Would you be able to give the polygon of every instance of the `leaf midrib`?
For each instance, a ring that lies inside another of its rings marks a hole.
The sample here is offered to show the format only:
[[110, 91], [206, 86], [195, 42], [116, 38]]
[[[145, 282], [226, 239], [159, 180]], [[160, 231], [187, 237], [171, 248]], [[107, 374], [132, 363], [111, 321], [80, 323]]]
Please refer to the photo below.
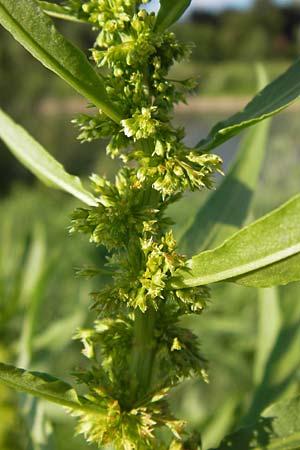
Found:
[[[219, 130], [219, 133], [224, 134], [226, 134], [221, 131], [231, 130], [236, 128], [242, 125], [246, 125], [254, 120], [260, 121], [265, 119], [277, 113], [291, 105], [292, 103], [296, 101], [300, 94], [295, 98], [290, 101], [290, 102], [283, 105], [278, 108], [273, 110], [269, 112], [264, 112], [266, 108], [262, 108], [258, 113], [254, 115], [250, 115], [250, 118], [239, 124], [234, 124], [228, 127]], [[275, 102], [271, 103], [271, 106], [279, 101], [283, 101], [281, 100], [285, 97], [290, 95], [296, 88], [294, 85], [294, 88], [289, 91], [288, 92], [285, 96], [280, 97], [280, 100], [279, 99]], [[242, 114], [246, 112], [246, 108], [240, 113]], [[300, 82], [295, 86], [300, 87]], [[249, 109], [250, 108], [250, 104], [248, 104]]]
[[[49, 401], [74, 410], [80, 410], [88, 412], [93, 413], [103, 414], [104, 413], [99, 407], [91, 405], [73, 402], [69, 400], [65, 399], [61, 399], [57, 396], [53, 395], [53, 396], [38, 389], [35, 389], [27, 385], [28, 386], [23, 386], [18, 383], [10, 378], [3, 376], [0, 372], [0, 381], [9, 387], [25, 393], [43, 398]], [[73, 390], [72, 386], [70, 386], [70, 390]], [[44, 384], [47, 384], [46, 380]], [[32, 374], [31, 372], [27, 372], [28, 373]], [[82, 397], [77, 397], [80, 399]], [[0, 364], [4, 366], [4, 364]], [[24, 373], [26, 374], [26, 370]]]
[[[2, 8], [4, 16], [6, 15], [7, 20], [12, 23], [14, 27], [18, 28], [20, 33], [27, 42], [31, 41], [36, 51], [44, 56], [46, 60], [50, 61], [49, 66], [43, 63], [47, 68], [51, 70], [50, 67], [51, 61], [53, 66], [57, 68], [57, 72], [64, 78], [70, 80], [70, 84], [75, 87], [75, 86], [85, 86], [81, 84], [79, 85], [75, 76], [71, 72], [66, 70], [63, 65], [49, 53], [43, 49], [36, 40], [26, 30], [10, 13], [3, 5], [0, 5], [0, 8]], [[88, 98], [94, 101], [96, 106], [100, 108], [111, 118], [118, 123], [121, 121], [121, 117], [117, 114], [110, 108], [104, 105], [100, 104], [96, 98], [87, 91], [85, 87], [82, 89], [80, 88], [81, 92]], [[106, 93], [103, 90], [103, 96], [105, 97]], [[97, 76], [96, 71], [94, 76]], [[102, 90], [104, 88], [101, 86]]]
[[[192, 278], [191, 282], [187, 277], [183, 282], [186, 287], [190, 287], [202, 285], [224, 280], [225, 279], [234, 278], [247, 273], [252, 272], [256, 270], [270, 265], [283, 260], [300, 252], [300, 242], [290, 247], [271, 254], [264, 257], [236, 267], [212, 274], [205, 275], [201, 277], [196, 278]], [[190, 268], [192, 271], [193, 264], [193, 260], [191, 260], [190, 264]]]
[[[242, 122], [230, 125], [223, 128], [217, 129], [211, 131], [211, 136], [203, 140], [202, 142], [200, 141], [197, 147], [201, 149], [209, 147], [215, 143], [219, 136], [226, 137], [232, 131], [238, 128], [243, 127], [247, 127], [251, 122], [255, 121], [259, 122], [279, 112], [288, 107], [297, 100], [300, 94], [297, 96], [288, 103], [276, 109], [269, 112], [265, 112], [266, 108], [265, 104], [259, 111], [254, 114], [252, 113], [249, 119], [245, 120]], [[268, 109], [272, 108], [272, 104], [273, 105], [284, 100], [284, 98], [292, 94], [296, 90], [300, 87], [300, 80], [299, 82], [283, 94], [276, 98], [276, 101], [271, 102], [268, 107]], [[251, 104], [254, 101], [252, 100], [245, 108], [242, 112], [238, 113], [232, 117], [236, 117], [246, 113]], [[300, 63], [300, 61], [297, 62]]]
[[[82, 186], [80, 178], [65, 172], [65, 176], [69, 178], [70, 182], [65, 182], [63, 176], [56, 176], [49, 168], [44, 165], [39, 163], [39, 160], [34, 158], [32, 151], [26, 153], [27, 158], [24, 158], [21, 151], [18, 150], [18, 143], [15, 142], [15, 137], [9, 123], [7, 124], [8, 134], [8, 138], [0, 133], [0, 136], [7, 145], [14, 148], [14, 154], [24, 161], [26, 160], [25, 166], [30, 165], [33, 169], [58, 186], [90, 206], [97, 206], [98, 204], [96, 198]], [[20, 125], [16, 125], [17, 129], [22, 133], [23, 133], [26, 141], [26, 146], [31, 146], [31, 142], [33, 142], [32, 147], [38, 146], [40, 151], [44, 156], [48, 164], [58, 164], [58, 170], [64, 170], [63, 166], [58, 162], [49, 154], [45, 150], [38, 142], [33, 140], [33, 139]], [[3, 114], [4, 121], [7, 121], [7, 116]], [[0, 119], [1, 121], [2, 112], [0, 108]], [[72, 184], [76, 184], [74, 188]]]
[[45, 13], [52, 17], [71, 21], [78, 23], [85, 23], [87, 22], [74, 16], [68, 15], [64, 8], [58, 5], [47, 2], [48, 1], [39, 0], [38, 3], [42, 8]]

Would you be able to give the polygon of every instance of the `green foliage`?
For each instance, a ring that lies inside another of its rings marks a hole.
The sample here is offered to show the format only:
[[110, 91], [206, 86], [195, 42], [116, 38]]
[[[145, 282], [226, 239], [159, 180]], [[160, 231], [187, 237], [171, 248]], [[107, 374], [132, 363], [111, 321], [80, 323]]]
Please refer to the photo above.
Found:
[[[299, 281], [300, 274], [299, 269], [299, 254], [300, 250], [299, 239], [297, 232], [297, 224], [299, 215], [300, 197], [296, 196], [281, 207], [241, 230], [215, 249], [200, 253], [189, 261], [186, 268], [178, 270], [172, 283], [172, 287], [198, 286], [223, 280], [232, 281], [252, 287], [268, 287], [276, 285], [283, 285], [293, 281]], [[258, 246], [253, 246], [254, 239]]]
[[102, 413], [101, 409], [88, 404], [82, 399], [78, 397], [76, 391], [68, 384], [48, 374], [36, 372], [29, 372], [0, 362], [0, 378], [3, 383], [18, 390], [46, 399], [71, 409], [77, 409], [92, 412], [92, 411], [101, 415]]
[[250, 102], [243, 111], [237, 113], [225, 121], [215, 125], [210, 132], [207, 138], [199, 142], [198, 147], [206, 151], [214, 148], [237, 134], [244, 129], [257, 123], [281, 111], [299, 98], [300, 87], [299, 78], [300, 68], [299, 61], [296, 61], [287, 71], [267, 86], [256, 96]]
[[40, 179], [49, 186], [58, 188], [70, 193], [85, 203], [92, 206], [97, 204], [96, 199], [88, 191], [84, 189], [79, 178], [71, 175], [66, 172], [61, 164], [60, 164], [37, 142], [22, 128], [16, 124], [0, 109], [0, 136], [10, 149], [15, 156], [30, 170]]
[[223, 450], [231, 448], [241, 448], [263, 450], [275, 449], [286, 450], [298, 449], [300, 444], [299, 429], [299, 396], [288, 401], [284, 401], [273, 405], [265, 410], [262, 414], [259, 421], [253, 426], [236, 432], [225, 439], [218, 448], [218, 450]]
[[[247, 217], [252, 198], [262, 166], [266, 149], [267, 138], [270, 125], [269, 121], [265, 121], [256, 127], [248, 131], [242, 142], [236, 158], [226, 177], [219, 188], [209, 196], [208, 200], [204, 204], [197, 213], [196, 217], [192, 218], [192, 222], [180, 239], [180, 247], [181, 251], [191, 254], [196, 251], [205, 250], [215, 247], [219, 245], [242, 226]], [[258, 66], [259, 88], [263, 88], [266, 83], [266, 77], [265, 72]], [[234, 205], [240, 205], [236, 209]]]
[[119, 121], [119, 115], [114, 107], [109, 100], [104, 85], [91, 66], [86, 60], [85, 55], [62, 36], [54, 27], [51, 21], [44, 15], [42, 10], [34, 0], [30, 0], [18, 1], [18, 4], [13, 4], [8, 0], [1, 0], [0, 7], [0, 16], [1, 24], [35, 57], [43, 64], [66, 81], [79, 92], [102, 109], [115, 120]]
[[160, 0], [160, 9], [157, 16], [156, 23], [156, 30], [162, 30], [168, 28], [180, 18], [191, 3], [191, 0], [179, 0], [175, 3], [169, 0]]
[[67, 6], [63, 6], [52, 3], [45, 1], [38, 1], [38, 3], [41, 7], [45, 13], [52, 17], [60, 19], [67, 20], [75, 22], [85, 22], [84, 18], [86, 18], [84, 14], [83, 13], [80, 17], [79, 15], [76, 11], [74, 7], [75, 6], [74, 1], [71, 8]]
[[[213, 175], [221, 170], [222, 159], [217, 155], [205, 153], [241, 131], [277, 113], [293, 102], [299, 94], [300, 74], [297, 63], [255, 97], [243, 111], [214, 127], [208, 137], [195, 147], [188, 147], [184, 141], [185, 131], [172, 122], [174, 104], [184, 101], [194, 82], [169, 79], [169, 72], [173, 64], [184, 60], [190, 53], [189, 46], [182, 45], [168, 29], [188, 7], [190, 1], [162, 2], [157, 16], [142, 7], [149, 1], [125, 0], [71, 0], [63, 5], [51, 5], [41, 2], [18, 0], [14, 6], [7, 0], [0, 0], [0, 21], [33, 55], [86, 97], [99, 110], [92, 115], [81, 115], [73, 120], [80, 130], [79, 140], [88, 142], [108, 137], [107, 154], [123, 163], [113, 182], [96, 174], [91, 177], [94, 195], [85, 190], [79, 179], [73, 177], [32, 138], [2, 112], [0, 116], [0, 135], [16, 156], [42, 181], [63, 189], [87, 204], [88, 208], [77, 208], [72, 216], [71, 231], [87, 234], [91, 243], [107, 248], [106, 261], [95, 260], [94, 265], [81, 269], [80, 274], [95, 278], [93, 309], [97, 316], [93, 323], [77, 330], [76, 337], [83, 345], [83, 353], [90, 361], [72, 372], [80, 389], [47, 374], [0, 363], [0, 381], [10, 387], [66, 407], [78, 421], [77, 430], [89, 443], [119, 449], [195, 450], [201, 448], [201, 437], [173, 414], [168, 400], [173, 388], [179, 388], [184, 380], [196, 378], [207, 382], [206, 361], [200, 350], [197, 336], [184, 325], [184, 320], [192, 313], [201, 314], [208, 304], [210, 292], [206, 284], [224, 280], [251, 286], [271, 286], [299, 280], [300, 235], [297, 226], [300, 210], [299, 195], [271, 213], [229, 237], [245, 220], [264, 154], [268, 124], [261, 124], [247, 135], [239, 156], [229, 175], [210, 202], [195, 220], [200, 236], [206, 234], [204, 226], [217, 235], [209, 239], [209, 244], [200, 242], [199, 249], [228, 239], [215, 249], [203, 252], [189, 260], [178, 252], [166, 209], [187, 191], [214, 187]], [[278, 303], [274, 297], [270, 302], [274, 321], [269, 331], [260, 329], [260, 340], [269, 339], [269, 345], [262, 345], [256, 357], [253, 395], [248, 410], [244, 409], [244, 421], [256, 419], [267, 402], [278, 399], [276, 388], [267, 390], [273, 368], [281, 365], [281, 350], [285, 345], [293, 355], [292, 364], [280, 374], [279, 383], [287, 388], [296, 369], [294, 346], [297, 333], [279, 327]], [[38, 234], [29, 259], [23, 298], [33, 297], [21, 334], [21, 365], [29, 366], [34, 350], [62, 332], [63, 322], [32, 339], [40, 298], [32, 287], [40, 285], [41, 273], [33, 281], [29, 275], [36, 261], [43, 265], [45, 250], [42, 237]], [[97, 71], [87, 62], [83, 54], [56, 31], [43, 9], [51, 16], [88, 22], [98, 34], [91, 52]], [[288, 432], [277, 418], [265, 432], [270, 440], [297, 439], [298, 422], [295, 418]], [[230, 427], [238, 400], [226, 403], [211, 427], [215, 426], [218, 438]], [[221, 207], [238, 182], [249, 191], [237, 190], [234, 199], [245, 203], [241, 212], [221, 211]], [[288, 406], [274, 406], [271, 412], [280, 416], [286, 407], [297, 417], [298, 402], [294, 399]], [[67, 319], [70, 325], [82, 319], [75, 314]], [[222, 220], [233, 224], [215, 232]], [[265, 322], [265, 312], [262, 307], [260, 319]], [[292, 325], [288, 318], [281, 324]], [[48, 423], [42, 413], [42, 425]], [[184, 240], [194, 237], [188, 232]]]

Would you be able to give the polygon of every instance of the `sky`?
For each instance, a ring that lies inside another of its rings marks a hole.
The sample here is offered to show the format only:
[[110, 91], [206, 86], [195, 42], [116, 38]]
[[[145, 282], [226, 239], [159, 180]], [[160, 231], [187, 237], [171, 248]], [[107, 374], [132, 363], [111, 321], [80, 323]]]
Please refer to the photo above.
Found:
[[[230, 7], [239, 8], [248, 7], [252, 4], [252, 0], [192, 0], [191, 4], [191, 8], [195, 8], [200, 7], [205, 8], [203, 9], [218, 10], [223, 8]], [[275, 0], [278, 4], [282, 4], [287, 3], [290, 1], [288, 0]], [[155, 0], [154, 3], [157, 3], [157, 5], [153, 5], [156, 10], [158, 8], [158, 0]]]
[[[221, 9], [227, 7], [234, 7], [238, 8], [243, 7], [247, 7], [251, 5], [252, 1], [250, 0], [192, 0], [192, 7], [200, 7], [212, 9]], [[288, 1], [282, 0], [277, 0], [277, 3], [285, 4]]]

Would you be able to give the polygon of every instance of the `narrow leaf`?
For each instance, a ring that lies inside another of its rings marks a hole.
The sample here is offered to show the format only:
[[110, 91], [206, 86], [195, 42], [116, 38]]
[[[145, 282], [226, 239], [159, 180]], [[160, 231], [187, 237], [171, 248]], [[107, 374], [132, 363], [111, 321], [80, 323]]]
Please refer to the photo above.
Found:
[[26, 306], [23, 319], [22, 330], [20, 336], [18, 365], [25, 367], [29, 366], [32, 355], [32, 349], [35, 328], [38, 321], [38, 312], [43, 296], [43, 290], [46, 286], [46, 272], [47, 252], [44, 228], [40, 224], [36, 224], [33, 230], [32, 239], [25, 262], [22, 273], [22, 282], [20, 292], [20, 299], [19, 304]]
[[[224, 280], [237, 282], [248, 286], [263, 287], [270, 287], [277, 284], [286, 284], [290, 282], [300, 280], [300, 265], [298, 260], [300, 251], [300, 229], [299, 225], [300, 211], [300, 196], [298, 195], [279, 208], [275, 210], [238, 232], [214, 250], [209, 250], [198, 255], [189, 260], [185, 269], [178, 270], [171, 284], [172, 288], [179, 288], [203, 285]], [[272, 268], [277, 264], [276, 269]]]
[[82, 184], [79, 178], [66, 172], [63, 166], [56, 160], [32, 137], [20, 126], [16, 124], [13, 120], [0, 109], [0, 137], [19, 161], [42, 181], [49, 186], [57, 188], [66, 191], [90, 206], [96, 206], [97, 202], [93, 195], [83, 188]]
[[74, 388], [65, 382], [45, 373], [27, 371], [4, 363], [0, 363], [0, 382], [10, 387], [22, 392], [39, 397], [44, 399], [71, 409], [92, 412], [102, 413], [101, 409], [92, 404], [87, 403], [87, 400], [78, 396]]
[[191, 254], [191, 252], [197, 252], [213, 248], [219, 245], [241, 227], [246, 219], [265, 155], [268, 132], [270, 123], [266, 121], [249, 130], [243, 141], [240, 149], [231, 169], [218, 189], [212, 193], [201, 208], [190, 226], [180, 240], [180, 248], [183, 253]]
[[[230, 170], [217, 190], [213, 192], [203, 206], [202, 206], [194, 219], [183, 235], [179, 243], [181, 251], [188, 254], [214, 248], [223, 242], [241, 227], [246, 219], [265, 155], [266, 149], [266, 143], [270, 126], [270, 121], [266, 121], [257, 125], [248, 131], [241, 144], [234, 162]], [[262, 65], [256, 65], [258, 85], [262, 89], [267, 83], [267, 78], [266, 73]]]
[[156, 26], [155, 24], [156, 29], [163, 30], [168, 28], [178, 20], [189, 6], [191, 4], [191, 0], [160, 0], [160, 8], [157, 17], [156, 22]]
[[46, 14], [52, 17], [60, 19], [65, 20], [76, 22], [80, 22], [85, 23], [86, 21], [80, 18], [72, 12], [69, 8], [59, 5], [45, 1], [39, 1], [36, 3], [38, 3]]
[[[265, 326], [266, 330], [261, 329], [258, 345], [258, 356], [256, 366], [259, 370], [256, 386], [247, 412], [242, 422], [247, 425], [255, 422], [261, 412], [270, 404], [291, 393], [298, 389], [297, 374], [299, 370], [300, 352], [299, 342], [300, 336], [300, 314], [299, 291], [294, 284], [290, 286], [280, 290], [280, 299], [276, 293], [267, 289], [260, 289], [261, 302], [260, 307], [263, 308], [261, 328]], [[263, 306], [263, 301], [267, 302]]]
[[278, 402], [266, 409], [262, 414], [259, 421], [255, 425], [240, 430], [230, 435], [223, 440], [221, 444], [216, 450], [236, 449], [251, 450], [286, 450], [299, 449], [300, 445], [300, 396], [287, 401]]
[[232, 280], [238, 284], [251, 287], [263, 288], [275, 286], [284, 285], [294, 281], [299, 281], [300, 277], [299, 270], [300, 272], [300, 256], [299, 252], [285, 259], [279, 261], [272, 264], [249, 273]]
[[0, 0], [0, 24], [10, 32], [16, 40], [44, 65], [63, 79], [116, 122], [120, 122], [121, 118], [118, 111], [109, 99], [103, 82], [94, 70], [83, 53], [66, 39], [57, 31], [49, 17], [43, 13], [42, 8], [33, 0]]
[[268, 359], [273, 349], [280, 330], [281, 320], [279, 290], [275, 288], [263, 289], [258, 290], [258, 329], [256, 351], [254, 363], [254, 381], [256, 385], [260, 384], [264, 374]]
[[214, 126], [207, 137], [199, 142], [198, 147], [203, 151], [207, 151], [213, 149], [242, 131], [242, 130], [278, 113], [293, 103], [300, 96], [300, 60], [297, 60], [288, 70], [268, 85], [251, 100], [243, 111], [237, 113], [226, 120], [218, 123]]

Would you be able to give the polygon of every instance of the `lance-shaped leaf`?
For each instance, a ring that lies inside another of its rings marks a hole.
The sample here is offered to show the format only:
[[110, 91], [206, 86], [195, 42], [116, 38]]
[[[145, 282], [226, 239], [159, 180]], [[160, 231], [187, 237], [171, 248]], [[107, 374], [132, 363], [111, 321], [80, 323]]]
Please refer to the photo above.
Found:
[[[241, 144], [236, 157], [228, 173], [219, 187], [210, 195], [208, 199], [200, 209], [187, 227], [179, 242], [180, 249], [183, 253], [190, 254], [213, 248], [219, 245], [223, 242], [241, 227], [246, 219], [265, 155], [266, 151], [266, 143], [270, 126], [270, 119], [262, 123], [258, 124], [247, 132]], [[263, 66], [259, 64], [256, 68], [259, 88], [263, 88], [267, 83], [267, 77]]]
[[191, 252], [196, 252], [213, 248], [219, 245], [241, 227], [246, 219], [265, 155], [266, 147], [266, 143], [270, 122], [266, 121], [249, 130], [243, 141], [237, 157], [228, 173], [218, 189], [212, 193], [197, 214], [193, 222], [181, 238], [180, 243], [180, 250], [184, 253], [191, 254]]
[[157, 16], [155, 28], [161, 30], [167, 29], [179, 19], [183, 14], [190, 4], [192, 0], [160, 0], [160, 8]]
[[257, 419], [260, 413], [270, 404], [285, 396], [295, 388], [297, 389], [297, 374], [299, 370], [300, 352], [299, 342], [300, 336], [300, 315], [299, 290], [294, 284], [287, 288], [283, 289], [263, 289], [259, 290], [259, 311], [260, 319], [256, 361], [255, 367], [256, 385], [246, 414], [241, 423], [248, 425], [254, 423]]
[[38, 1], [38, 3], [42, 8], [45, 13], [52, 17], [60, 19], [65, 20], [76, 22], [81, 22], [85, 23], [86, 21], [78, 15], [72, 12], [67, 6], [63, 6], [52, 3], [45, 1]]
[[44, 65], [63, 79], [116, 122], [120, 122], [121, 118], [118, 111], [108, 97], [103, 81], [96, 73], [84, 54], [57, 31], [49, 17], [45, 15], [41, 7], [33, 0], [0, 0], [0, 24], [10, 32], [16, 40]]
[[38, 397], [74, 410], [79, 410], [101, 414], [104, 412], [95, 405], [89, 403], [85, 398], [78, 396], [76, 391], [72, 386], [57, 378], [45, 373], [27, 371], [4, 363], [0, 363], [0, 382], [19, 391]]
[[208, 136], [197, 145], [202, 151], [207, 151], [213, 149], [242, 131], [242, 130], [278, 113], [293, 103], [300, 96], [300, 60], [297, 60], [288, 70], [272, 82], [256, 95], [243, 111], [239, 112], [228, 119], [218, 123], [213, 127]]
[[289, 400], [276, 403], [265, 410], [262, 414], [259, 421], [255, 425], [240, 430], [226, 437], [219, 446], [214, 450], [236, 450], [240, 449], [247, 450], [295, 450], [300, 448], [300, 396]]
[[279, 208], [241, 230], [215, 249], [203, 252], [189, 260], [186, 268], [177, 271], [171, 284], [172, 288], [180, 288], [203, 285], [223, 280], [232, 281], [248, 286], [263, 287], [269, 287], [279, 284], [281, 285], [300, 280], [300, 229], [299, 225], [300, 215], [300, 196], [298, 195]]
[[0, 137], [6, 144], [11, 151], [21, 163], [33, 173], [43, 182], [48, 186], [57, 188], [65, 191], [71, 194], [90, 206], [97, 206], [97, 202], [93, 195], [84, 188], [79, 178], [66, 172], [63, 166], [56, 160], [32, 137], [20, 126], [16, 124], [13, 120], [0, 109]]
[[253, 376], [255, 385], [259, 385], [261, 382], [272, 351], [276, 344], [276, 340], [281, 330], [282, 320], [280, 308], [280, 294], [278, 286], [267, 289], [260, 289], [258, 292], [258, 326], [256, 350], [256, 354], [254, 359]]

